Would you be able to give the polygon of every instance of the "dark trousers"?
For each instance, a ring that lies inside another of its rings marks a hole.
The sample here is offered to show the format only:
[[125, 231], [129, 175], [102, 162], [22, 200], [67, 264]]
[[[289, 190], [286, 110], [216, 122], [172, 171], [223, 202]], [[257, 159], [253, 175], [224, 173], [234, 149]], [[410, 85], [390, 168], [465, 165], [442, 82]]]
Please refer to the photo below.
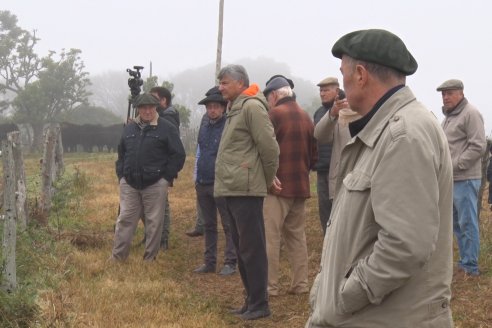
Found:
[[237, 251], [238, 263], [238, 267], [243, 284], [246, 291], [246, 303], [248, 311], [253, 311], [265, 309], [269, 308], [268, 301], [267, 287], [268, 277], [268, 265], [266, 251], [266, 247], [265, 232], [263, 214], [263, 197], [241, 196], [243, 197], [225, 197], [226, 208], [231, 218], [232, 238]]
[[489, 189], [488, 200], [488, 204], [492, 204], [492, 182], [489, 182]]
[[230, 224], [231, 220], [225, 206], [225, 199], [222, 197], [214, 198], [213, 193], [214, 185], [206, 185], [196, 184], [197, 199], [204, 219], [205, 245], [205, 250], [204, 254], [205, 264], [210, 267], [216, 267], [217, 257], [217, 242], [218, 238], [217, 219], [217, 210], [219, 211], [221, 219], [222, 225], [226, 240], [224, 254], [224, 264], [236, 267], [236, 254], [232, 238]]
[[318, 203], [320, 222], [323, 230], [323, 234], [325, 234], [326, 230], [327, 223], [329, 219], [331, 213], [332, 203], [329, 197], [328, 176], [328, 172], [317, 172], [317, 187]]

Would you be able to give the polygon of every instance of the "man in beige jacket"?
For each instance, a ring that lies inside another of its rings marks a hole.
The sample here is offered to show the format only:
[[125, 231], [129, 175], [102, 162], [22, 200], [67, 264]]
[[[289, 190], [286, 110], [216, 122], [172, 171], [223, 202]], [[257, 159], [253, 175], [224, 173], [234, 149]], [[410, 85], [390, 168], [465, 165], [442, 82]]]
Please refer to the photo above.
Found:
[[353, 328], [390, 327], [408, 328], [453, 327], [450, 304], [452, 268], [452, 163], [445, 135], [434, 116], [415, 97], [409, 87], [405, 86], [406, 78], [417, 70], [417, 63], [400, 38], [386, 30], [372, 30], [353, 31], [339, 39], [332, 48], [333, 55], [341, 59], [343, 82], [350, 108], [363, 117], [348, 124], [352, 138], [343, 148], [335, 193], [335, 199], [324, 242], [320, 269], [312, 288], [310, 298], [312, 312], [305, 327], [349, 327]]
[[350, 122], [360, 119], [361, 115], [350, 109], [347, 100], [339, 96], [344, 95], [343, 90], [339, 90], [338, 94], [330, 111], [324, 115], [315, 127], [314, 134], [319, 143], [332, 145], [332, 149], [330, 161], [328, 180], [329, 188], [328, 187], [330, 203], [334, 201], [336, 180], [338, 176], [338, 171], [340, 163], [341, 154], [344, 147], [351, 138], [350, 132], [348, 126]]

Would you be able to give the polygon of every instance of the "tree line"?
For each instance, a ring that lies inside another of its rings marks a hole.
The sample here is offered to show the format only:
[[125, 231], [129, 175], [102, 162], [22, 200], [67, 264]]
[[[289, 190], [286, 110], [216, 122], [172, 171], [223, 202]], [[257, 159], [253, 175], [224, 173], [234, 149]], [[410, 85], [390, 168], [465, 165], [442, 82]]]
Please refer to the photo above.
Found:
[[[112, 124], [123, 121], [120, 117], [100, 106], [95, 106], [89, 101], [91, 80], [83, 62], [80, 49], [62, 49], [58, 52], [52, 50], [44, 57], [36, 53], [35, 48], [40, 39], [36, 35], [36, 31], [30, 32], [18, 26], [16, 16], [8, 11], [0, 11], [0, 111], [1, 119], [4, 123], [27, 124], [32, 125], [35, 140], [42, 140], [43, 124], [53, 122], [69, 122], [83, 124], [88, 115], [95, 122], [99, 122], [100, 115], [106, 119], [108, 124]], [[189, 111], [185, 106], [175, 105], [181, 115], [183, 126], [189, 124]], [[149, 77], [144, 85], [144, 92], [158, 84], [157, 77]], [[164, 81], [163, 85], [172, 90], [174, 86], [168, 82]], [[128, 99], [128, 92], [124, 98]]]

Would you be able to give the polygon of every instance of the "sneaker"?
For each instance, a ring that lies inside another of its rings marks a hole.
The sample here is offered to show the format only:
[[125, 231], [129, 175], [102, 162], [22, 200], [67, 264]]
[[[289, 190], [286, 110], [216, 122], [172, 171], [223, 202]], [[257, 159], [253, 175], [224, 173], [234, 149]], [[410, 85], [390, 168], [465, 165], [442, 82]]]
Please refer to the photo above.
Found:
[[249, 311], [249, 310], [240, 315], [240, 318], [244, 320], [256, 320], [262, 318], [268, 317], [272, 314], [271, 313], [268, 307], [266, 309], [251, 311]]
[[228, 264], [226, 264], [220, 271], [218, 274], [224, 276], [226, 276], [234, 274], [236, 271], [236, 270], [235, 266]]
[[201, 266], [194, 270], [192, 271], [195, 273], [203, 274], [208, 273], [215, 273], [215, 268], [210, 266], [208, 266], [205, 264], [201, 265]]
[[190, 237], [196, 237], [203, 236], [204, 234], [203, 232], [195, 230], [190, 230], [192, 231], [185, 232], [186, 235]]

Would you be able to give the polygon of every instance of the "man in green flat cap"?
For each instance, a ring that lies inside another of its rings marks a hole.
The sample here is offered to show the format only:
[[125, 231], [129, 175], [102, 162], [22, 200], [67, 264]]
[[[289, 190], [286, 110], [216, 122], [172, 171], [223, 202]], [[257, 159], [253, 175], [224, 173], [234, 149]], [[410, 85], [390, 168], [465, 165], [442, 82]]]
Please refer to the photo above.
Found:
[[305, 327], [350, 327], [354, 328], [389, 327], [453, 327], [449, 303], [452, 272], [452, 164], [445, 134], [436, 119], [415, 97], [409, 87], [405, 86], [406, 78], [417, 70], [417, 63], [400, 38], [385, 30], [370, 29], [353, 32], [340, 38], [332, 48], [333, 56], [340, 58], [344, 87], [350, 108], [363, 117], [349, 123], [351, 138], [342, 151], [333, 207], [325, 237], [320, 271], [313, 284], [310, 300], [312, 311]]
[[129, 256], [130, 247], [138, 221], [143, 213], [145, 220], [145, 244], [144, 261], [151, 261], [155, 259], [160, 245], [165, 208], [163, 205], [167, 196], [168, 187], [183, 167], [186, 155], [176, 127], [157, 114], [158, 99], [148, 93], [144, 93], [136, 99], [136, 106], [138, 110], [138, 115], [135, 119], [125, 126], [118, 148], [118, 158], [116, 162], [116, 173], [119, 179], [120, 195], [120, 213], [116, 222], [114, 242], [111, 258], [115, 260], [124, 260]]
[[481, 167], [481, 159], [487, 145], [484, 128], [484, 123], [481, 113], [465, 98], [463, 90], [464, 86], [462, 81], [455, 79], [446, 81], [436, 88], [442, 95], [443, 105], [442, 109], [445, 116], [442, 126], [447, 137], [452, 158], [454, 186], [453, 195], [453, 228], [457, 241], [460, 258], [458, 262], [458, 269], [468, 276], [476, 276], [480, 275], [478, 263], [480, 244], [479, 223], [477, 205], [477, 197], [481, 183], [482, 174]]

